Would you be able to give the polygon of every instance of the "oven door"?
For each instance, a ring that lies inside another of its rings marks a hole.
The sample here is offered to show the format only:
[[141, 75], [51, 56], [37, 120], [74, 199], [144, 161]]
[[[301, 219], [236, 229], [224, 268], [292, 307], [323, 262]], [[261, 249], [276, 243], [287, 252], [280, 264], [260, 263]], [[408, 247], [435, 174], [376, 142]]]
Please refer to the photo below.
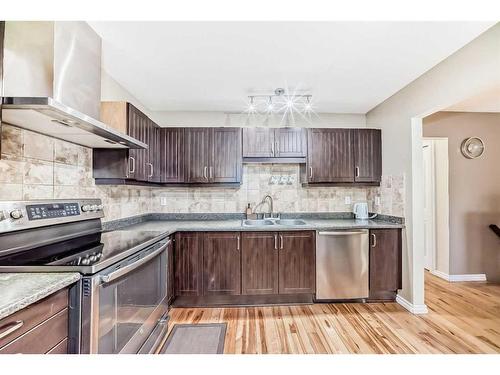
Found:
[[146, 342], [152, 342], [150, 337], [166, 330], [162, 329], [167, 311], [167, 247], [170, 240], [166, 240], [151, 246], [115, 265], [110, 267], [91, 277], [85, 277], [82, 281], [82, 310], [81, 353], [90, 353], [115, 354], [122, 353], [138, 353]]

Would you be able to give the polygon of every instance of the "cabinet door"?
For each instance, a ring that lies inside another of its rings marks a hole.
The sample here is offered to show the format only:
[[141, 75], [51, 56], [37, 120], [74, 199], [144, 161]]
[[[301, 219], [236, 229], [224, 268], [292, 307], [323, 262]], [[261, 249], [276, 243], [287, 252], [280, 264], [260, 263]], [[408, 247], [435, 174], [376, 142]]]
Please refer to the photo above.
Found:
[[152, 120], [148, 119], [148, 123], [147, 125], [149, 134], [148, 135], [149, 142], [148, 143], [148, 167], [149, 165], [148, 174], [148, 181], [155, 182], [160, 182], [160, 164], [161, 166], [160, 159], [161, 161], [160, 147], [159, 143], [160, 139], [159, 135], [160, 131], [159, 126], [155, 124]]
[[278, 237], [276, 233], [270, 232], [246, 232], [242, 234], [242, 259], [241, 263], [242, 277], [242, 295], [278, 294]]
[[210, 144], [210, 138], [211, 128], [185, 128], [185, 140], [186, 170], [188, 182], [197, 183], [205, 183], [209, 182], [209, 170], [211, 155], [209, 146]]
[[354, 182], [354, 166], [352, 142], [353, 134], [352, 129], [308, 129], [308, 139], [307, 178], [308, 182], [318, 183], [345, 182]]
[[176, 183], [185, 181], [184, 176], [184, 129], [180, 128], [161, 128], [160, 133], [160, 146], [161, 164], [160, 166], [161, 182], [166, 183]]
[[380, 182], [381, 180], [382, 167], [381, 146], [381, 131], [378, 129], [357, 129], [352, 131], [354, 132], [354, 154], [355, 176], [355, 182]]
[[[128, 131], [129, 135], [147, 144], [150, 140], [148, 138], [148, 118], [140, 111], [132, 105], [128, 103]], [[141, 181], [147, 181], [148, 179], [149, 169], [147, 164], [149, 160], [148, 150], [131, 149], [129, 153], [132, 165], [129, 174], [130, 178]]]
[[306, 157], [307, 144], [306, 139], [306, 129], [302, 128], [276, 128], [275, 131], [275, 156], [280, 158], [295, 157]]
[[239, 232], [210, 232], [204, 234], [203, 249], [203, 295], [241, 295], [241, 241]]
[[201, 275], [202, 259], [202, 234], [195, 232], [181, 232], [176, 235], [175, 244], [174, 258], [175, 296], [197, 296], [201, 295], [202, 289]]
[[315, 293], [315, 239], [314, 232], [310, 231], [298, 231], [296, 232], [278, 232], [279, 240], [279, 294], [290, 294]]
[[212, 161], [209, 167], [209, 174], [210, 182], [224, 183], [225, 182], [241, 182], [242, 159], [241, 144], [241, 129], [237, 128], [214, 128], [212, 131], [212, 140], [211, 144], [212, 150]]
[[402, 288], [402, 270], [401, 229], [377, 229], [370, 231], [370, 261], [369, 265], [370, 273], [370, 299], [394, 299], [398, 289]]
[[274, 156], [274, 129], [266, 128], [259, 128], [256, 127], [252, 128], [243, 128], [243, 157], [267, 158]]
[[167, 299], [169, 306], [172, 301], [175, 295], [175, 279], [174, 275], [175, 271], [174, 260], [174, 242], [170, 241], [167, 247]]

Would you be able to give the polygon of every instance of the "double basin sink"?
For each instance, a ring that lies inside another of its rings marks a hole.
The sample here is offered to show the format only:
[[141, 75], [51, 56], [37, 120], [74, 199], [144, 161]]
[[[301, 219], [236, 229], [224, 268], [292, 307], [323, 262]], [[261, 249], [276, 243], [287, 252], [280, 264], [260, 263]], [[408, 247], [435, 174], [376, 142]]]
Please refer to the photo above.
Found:
[[271, 226], [275, 225], [294, 226], [299, 226], [304, 225], [307, 223], [305, 221], [298, 219], [279, 219], [275, 220], [267, 219], [256, 219], [252, 220], [243, 220], [243, 226]]

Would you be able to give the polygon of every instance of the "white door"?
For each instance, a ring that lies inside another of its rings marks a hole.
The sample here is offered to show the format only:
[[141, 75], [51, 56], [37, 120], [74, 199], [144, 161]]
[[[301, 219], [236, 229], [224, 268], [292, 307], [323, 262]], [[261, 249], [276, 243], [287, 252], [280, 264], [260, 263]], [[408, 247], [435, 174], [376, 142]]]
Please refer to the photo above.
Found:
[[434, 219], [434, 196], [435, 192], [434, 171], [434, 153], [433, 142], [429, 140], [423, 140], [423, 158], [424, 180], [424, 265], [425, 269], [432, 271], [434, 268], [435, 240], [434, 230], [435, 226]]

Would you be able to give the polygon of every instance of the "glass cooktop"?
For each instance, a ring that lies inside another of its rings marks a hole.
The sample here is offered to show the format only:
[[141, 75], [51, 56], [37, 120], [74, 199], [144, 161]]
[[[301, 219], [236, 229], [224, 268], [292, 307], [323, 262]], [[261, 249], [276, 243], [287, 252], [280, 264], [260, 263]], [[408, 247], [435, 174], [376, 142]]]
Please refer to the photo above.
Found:
[[67, 240], [32, 248], [26, 251], [8, 255], [0, 256], [0, 271], [5, 271], [6, 267], [13, 267], [20, 271], [43, 271], [50, 272], [52, 268], [63, 271], [76, 271], [86, 274], [92, 274], [151, 245], [165, 237], [162, 232], [154, 231], [139, 231], [115, 230], [117, 231], [92, 233]]

